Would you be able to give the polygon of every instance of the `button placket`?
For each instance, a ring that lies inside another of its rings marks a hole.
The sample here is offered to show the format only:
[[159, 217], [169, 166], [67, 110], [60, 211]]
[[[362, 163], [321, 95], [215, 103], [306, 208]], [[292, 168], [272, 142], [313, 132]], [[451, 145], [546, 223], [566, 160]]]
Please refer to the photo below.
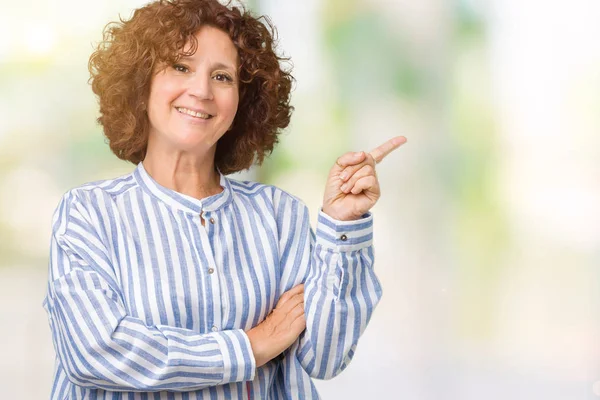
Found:
[[205, 229], [208, 230], [209, 226], [208, 225], [210, 217], [209, 213], [203, 210], [201, 214], [202, 224]]
[[[215, 223], [215, 218], [211, 216], [207, 213], [205, 213], [205, 221], [207, 221], [211, 224], [214, 225]], [[215, 272], [215, 268], [213, 267], [208, 267], [207, 272], [210, 276], [211, 275]], [[206, 224], [205, 227], [208, 231], [209, 228]]]
[[216, 219], [212, 216], [210, 211], [202, 210], [200, 214], [200, 220], [203, 226], [201, 226], [200, 235], [202, 243], [202, 250], [208, 265], [200, 265], [203, 271], [205, 283], [211, 289], [212, 297], [211, 302], [213, 305], [211, 314], [207, 322], [210, 330], [213, 332], [219, 331], [219, 327], [222, 322], [222, 313], [223, 292], [221, 294], [220, 279], [216, 271], [216, 260], [213, 251], [212, 238], [214, 238], [215, 230], [214, 226]]

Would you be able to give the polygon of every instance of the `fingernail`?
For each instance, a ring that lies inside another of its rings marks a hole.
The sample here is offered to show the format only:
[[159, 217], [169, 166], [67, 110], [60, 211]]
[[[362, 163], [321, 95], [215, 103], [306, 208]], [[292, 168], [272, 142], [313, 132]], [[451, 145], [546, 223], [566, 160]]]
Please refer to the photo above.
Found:
[[355, 157], [360, 157], [362, 154], [362, 152], [356, 152], [354, 153]]
[[341, 191], [346, 191], [347, 187], [346, 183], [345, 185], [344, 183], [340, 188]]
[[340, 179], [345, 181], [347, 178], [347, 174], [348, 173], [344, 172], [342, 173], [341, 173], [339, 177], [340, 177]]

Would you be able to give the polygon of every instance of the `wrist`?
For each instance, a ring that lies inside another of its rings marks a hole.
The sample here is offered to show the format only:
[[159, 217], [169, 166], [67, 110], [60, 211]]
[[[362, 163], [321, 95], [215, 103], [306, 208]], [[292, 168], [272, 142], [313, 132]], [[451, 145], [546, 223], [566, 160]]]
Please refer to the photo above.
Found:
[[338, 221], [354, 221], [358, 220], [362, 218], [364, 214], [358, 215], [357, 216], [347, 213], [342, 213], [336, 212], [328, 207], [327, 206], [323, 206], [322, 208], [321, 206], [321, 211], [331, 218]]
[[251, 346], [253, 355], [255, 359], [255, 363], [257, 368], [267, 363], [270, 359], [266, 353], [261, 335], [256, 326], [246, 332]]

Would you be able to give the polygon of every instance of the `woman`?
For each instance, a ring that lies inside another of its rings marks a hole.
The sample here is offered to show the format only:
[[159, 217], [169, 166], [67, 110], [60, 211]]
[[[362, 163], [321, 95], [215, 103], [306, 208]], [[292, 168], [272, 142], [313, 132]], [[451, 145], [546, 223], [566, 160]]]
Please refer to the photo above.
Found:
[[90, 59], [92, 88], [100, 99], [100, 121], [114, 154], [137, 165], [132, 174], [80, 186], [64, 194], [53, 219], [48, 291], [45, 301], [57, 357], [51, 398], [159, 398], [169, 399], [224, 398], [248, 399], [319, 398], [310, 378], [331, 379], [347, 366], [382, 292], [373, 270], [372, 217], [368, 212], [380, 195], [374, 164], [406, 140], [394, 138], [370, 153], [346, 153], [331, 168], [315, 235], [310, 228], [307, 208], [299, 200], [274, 186], [231, 180], [224, 175], [248, 168], [272, 150], [279, 132], [289, 124], [291, 75], [280, 68], [269, 29], [248, 13], [221, 5], [215, 0], [157, 1], [137, 10], [131, 19], [107, 27], [104, 40]]

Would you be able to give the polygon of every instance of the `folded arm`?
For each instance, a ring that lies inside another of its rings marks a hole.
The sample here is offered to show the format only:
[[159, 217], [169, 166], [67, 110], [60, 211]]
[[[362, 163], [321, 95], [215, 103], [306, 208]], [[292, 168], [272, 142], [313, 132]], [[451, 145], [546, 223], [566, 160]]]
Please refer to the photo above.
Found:
[[148, 325], [141, 319], [128, 314], [107, 252], [82, 204], [73, 195], [67, 195], [57, 210], [51, 246], [50, 277], [45, 305], [48, 312], [55, 350], [63, 368], [71, 382], [82, 387], [121, 391], [189, 391], [237, 381], [253, 380], [255, 372], [255, 362], [249, 340], [242, 329], [203, 334], [191, 330], [161, 325]]

